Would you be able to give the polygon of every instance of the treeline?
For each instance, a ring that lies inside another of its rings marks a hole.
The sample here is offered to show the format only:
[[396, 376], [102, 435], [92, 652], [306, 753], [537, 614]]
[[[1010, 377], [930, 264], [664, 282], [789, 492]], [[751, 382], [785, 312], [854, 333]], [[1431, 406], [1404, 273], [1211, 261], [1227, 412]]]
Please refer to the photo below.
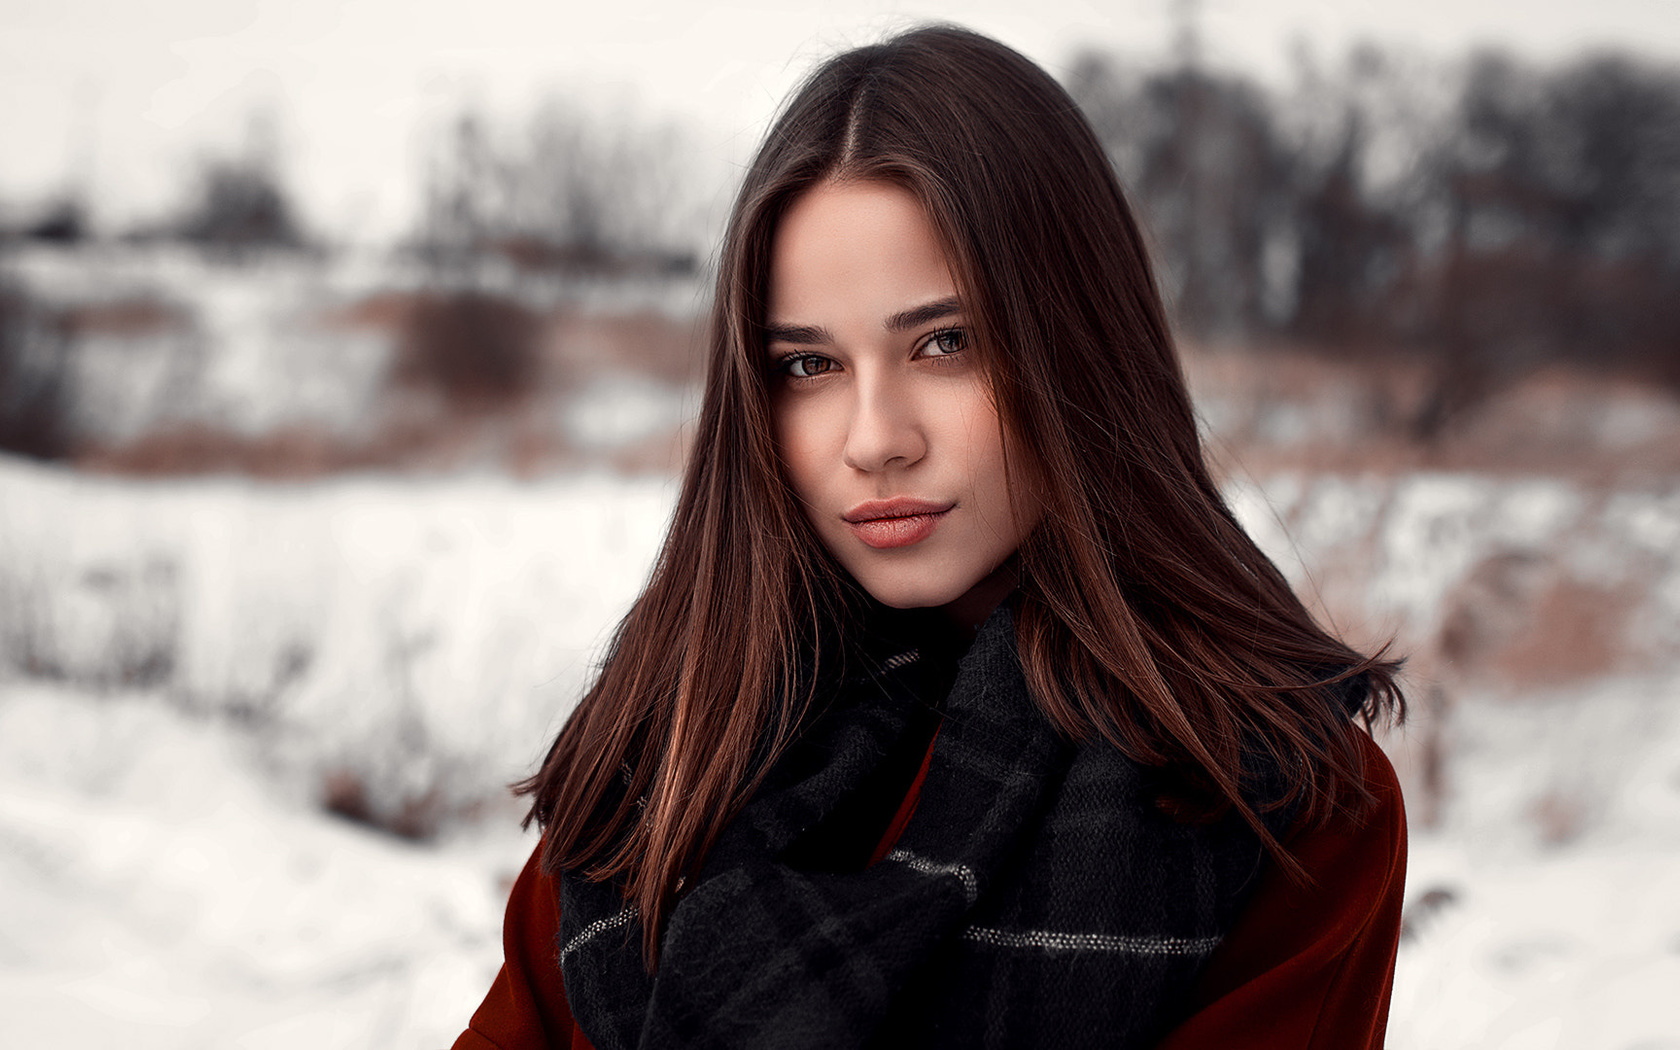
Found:
[[603, 112], [554, 95], [540, 102], [524, 121], [497, 120], [474, 109], [464, 109], [448, 127], [433, 135], [424, 172], [424, 197], [413, 243], [431, 262], [447, 265], [493, 253], [525, 269], [618, 274], [695, 271], [707, 232], [707, 211], [719, 186], [695, 160], [700, 151], [687, 128], [672, 122], [650, 120], [631, 111]]
[[[1538, 369], [1559, 364], [1666, 384], [1680, 391], [1680, 71], [1621, 54], [1599, 54], [1545, 67], [1489, 52], [1450, 64], [1366, 46], [1327, 67], [1302, 58], [1292, 87], [1276, 91], [1186, 57], [1173, 64], [1132, 64], [1098, 51], [1072, 62], [1066, 80], [1113, 158], [1154, 241], [1164, 287], [1182, 330], [1203, 343], [1301, 348], [1366, 364], [1403, 360], [1422, 364], [1431, 389], [1404, 425], [1425, 440], [1487, 394]], [[599, 276], [694, 273], [710, 252], [731, 176], [696, 145], [695, 129], [554, 96], [515, 120], [466, 109], [425, 136], [421, 205], [401, 246], [434, 263], [440, 288], [471, 287], [481, 261], [506, 260], [522, 271]], [[187, 241], [233, 256], [321, 247], [281, 179], [281, 147], [273, 116], [255, 113], [243, 148], [205, 157], [172, 215], [125, 237]], [[51, 342], [26, 289], [14, 281], [0, 287], [0, 446], [18, 447], [8, 429], [35, 433], [43, 395], [33, 377]], [[0, 238], [74, 242], [90, 237], [83, 203], [71, 193], [34, 223], [0, 229]]]
[[1348, 358], [1400, 353], [1425, 360], [1438, 376], [1436, 403], [1418, 425], [1424, 431], [1501, 384], [1555, 362], [1622, 372], [1680, 387], [1680, 72], [1623, 55], [1601, 54], [1546, 68], [1487, 52], [1451, 68], [1365, 47], [1328, 73], [1303, 60], [1293, 90], [1269, 93], [1247, 79], [1183, 62], [1177, 68], [1133, 71], [1108, 54], [1088, 54], [1075, 64], [1067, 85], [1090, 116], [1157, 244], [1165, 287], [1182, 328], [1203, 340], [1298, 346]]
[[281, 174], [282, 145], [276, 111], [259, 106], [247, 113], [242, 140], [201, 154], [192, 161], [180, 195], [162, 214], [117, 231], [97, 229], [91, 217], [97, 202], [88, 198], [85, 170], [69, 171], [64, 184], [34, 215], [23, 214], [20, 221], [0, 222], [0, 247], [11, 241], [50, 243], [70, 247], [111, 236], [130, 243], [174, 242], [195, 245], [231, 258], [274, 249], [303, 250], [313, 246]]

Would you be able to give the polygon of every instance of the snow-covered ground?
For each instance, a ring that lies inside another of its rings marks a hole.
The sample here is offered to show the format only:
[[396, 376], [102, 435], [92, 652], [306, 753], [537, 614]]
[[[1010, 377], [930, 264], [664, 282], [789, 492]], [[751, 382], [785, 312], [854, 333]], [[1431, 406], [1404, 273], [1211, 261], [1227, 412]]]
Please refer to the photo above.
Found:
[[[393, 252], [345, 251], [326, 256], [280, 251], [252, 255], [240, 263], [186, 246], [103, 244], [72, 249], [11, 244], [0, 249], [0, 283], [21, 294], [32, 323], [19, 329], [22, 376], [45, 388], [62, 385], [64, 429], [78, 451], [123, 449], [174, 430], [201, 428], [252, 441], [302, 431], [332, 450], [366, 447], [416, 408], [399, 381], [408, 310], [416, 296], [469, 288], [536, 319], [538, 331], [530, 351], [539, 362], [524, 413], [553, 441], [574, 445], [585, 462], [682, 424], [687, 391], [678, 379], [641, 374], [649, 348], [612, 343], [591, 360], [603, 336], [586, 330], [589, 322], [664, 319], [669, 327], [641, 337], [665, 357], [685, 352], [693, 321], [707, 300], [701, 275], [667, 274], [609, 278], [522, 271], [507, 260], [490, 256], [448, 273]], [[387, 462], [403, 449], [380, 445]]]
[[674, 482], [587, 476], [539, 485], [494, 478], [440, 480], [357, 477], [308, 486], [257, 485], [232, 478], [157, 484], [106, 479], [0, 461], [0, 669], [86, 688], [153, 688], [176, 708], [246, 725], [265, 765], [363, 794], [372, 814], [383, 820], [440, 824], [502, 794], [502, 785], [530, 762], [569, 708], [594, 660], [646, 575], [674, 499]]
[[155, 695], [108, 695], [14, 683], [0, 690], [0, 1043], [13, 1047], [253, 1048], [445, 1046], [451, 1041], [500, 965], [499, 916], [508, 883], [530, 847], [510, 814], [424, 848], [323, 815], [307, 798], [278, 787], [259, 773], [250, 738], [236, 728], [184, 713]]
[[1401, 948], [1389, 1038], [1391, 1050], [1672, 1050], [1680, 1047], [1680, 778], [1680, 673], [1629, 676], [1521, 705], [1484, 697], [1461, 703], [1453, 725], [1452, 790], [1439, 829], [1413, 833], [1406, 894], [1414, 932]]
[[[351, 478], [295, 488], [219, 479], [145, 485], [0, 462], [0, 1046], [398, 1048], [448, 1045], [484, 992], [498, 965], [500, 910], [509, 882], [531, 845], [502, 786], [530, 768], [646, 572], [675, 495], [671, 483], [598, 477], [545, 480]], [[1485, 683], [1457, 695], [1448, 734], [1448, 791], [1436, 828], [1414, 830], [1408, 900], [1413, 932], [1402, 949], [1388, 1043], [1397, 1050], [1659, 1050], [1680, 1045], [1680, 668], [1649, 660], [1519, 697]], [[1296, 571], [1335, 592], [1337, 551], [1388, 582], [1374, 613], [1420, 632], [1485, 554], [1568, 537], [1583, 572], [1642, 573], [1630, 652], [1676, 655], [1650, 628], [1671, 623], [1680, 501], [1659, 492], [1600, 498], [1552, 483], [1427, 476], [1398, 482], [1278, 480], [1237, 494], [1246, 519]], [[434, 836], [414, 843], [324, 813], [322, 799], [350, 791], [373, 819]]]

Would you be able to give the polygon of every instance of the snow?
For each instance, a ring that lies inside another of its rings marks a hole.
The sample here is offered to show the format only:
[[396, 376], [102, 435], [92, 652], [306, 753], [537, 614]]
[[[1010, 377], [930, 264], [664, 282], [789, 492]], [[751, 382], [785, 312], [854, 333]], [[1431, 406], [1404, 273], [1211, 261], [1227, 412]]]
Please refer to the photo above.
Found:
[[190, 717], [153, 695], [91, 696], [77, 691], [13, 684], [0, 693], [0, 867], [7, 890], [0, 908], [0, 1043], [7, 1046], [260, 1047], [303, 1044], [324, 1047], [447, 1045], [500, 965], [499, 922], [506, 886], [531, 844], [510, 818], [424, 849], [322, 815], [264, 780], [241, 733], [213, 721]]
[[1394, 1050], [1655, 1050], [1680, 1047], [1680, 843], [1680, 673], [1619, 679], [1518, 704], [1483, 698], [1462, 705], [1457, 717], [1457, 783], [1441, 829], [1413, 836], [1407, 897], [1411, 907], [1433, 889], [1453, 898], [1418, 923], [1418, 933], [1401, 948], [1388, 1045]]
[[599, 450], [625, 446], [669, 431], [682, 421], [693, 416], [687, 409], [696, 398], [691, 393], [647, 377], [624, 373], [609, 372], [595, 378], [568, 401], [563, 428], [575, 447], [585, 450]]
[[1469, 888], [1415, 939], [1401, 948], [1387, 1045], [1393, 1050], [1649, 1050], [1680, 1047], [1680, 1007], [1673, 990], [1680, 987], [1680, 952], [1672, 887], [1680, 883], [1680, 861], [1673, 852], [1629, 848], [1580, 852], [1521, 863], [1486, 862], [1428, 840], [1415, 844], [1410, 887], [1442, 881]]
[[[384, 419], [391, 367], [400, 337], [394, 321], [357, 323], [345, 315], [374, 297], [466, 286], [520, 303], [540, 316], [651, 315], [691, 322], [707, 301], [705, 276], [675, 274], [619, 279], [522, 272], [508, 259], [483, 259], [470, 270], [443, 274], [413, 259], [367, 251], [318, 256], [276, 251], [252, 256], [239, 264], [182, 245], [107, 245], [74, 253], [41, 246], [8, 248], [2, 270], [43, 307], [74, 310], [126, 304], [149, 312], [150, 322], [77, 331], [61, 351], [70, 393], [69, 427], [81, 440], [122, 445], [174, 424], [205, 426], [251, 438], [300, 429], [349, 443], [372, 438]], [[634, 441], [681, 423], [686, 392], [635, 374], [607, 372], [558, 406], [562, 429], [588, 453]]]
[[[316, 485], [260, 486], [229, 478], [146, 485], [0, 461], [0, 659], [12, 665], [0, 684], [0, 1028], [0, 1046], [369, 1047], [448, 1044], [485, 991], [499, 964], [500, 908], [530, 844], [505, 785], [530, 771], [645, 575], [670, 512], [673, 483], [595, 475], [527, 485], [499, 478], [420, 479], [350, 478]], [[352, 777], [373, 816], [435, 833], [425, 846], [351, 824], [322, 812], [328, 783]]]
[[250, 721], [261, 731], [264, 760], [316, 776], [352, 775], [381, 816], [422, 805], [447, 816], [502, 795], [502, 785], [526, 767], [575, 699], [594, 659], [642, 582], [669, 514], [673, 482], [585, 476], [537, 485], [487, 477], [431, 481], [365, 477], [308, 486], [258, 486], [231, 478], [163, 484], [100, 480], [8, 463], [0, 473], [0, 658], [20, 673], [48, 674], [86, 686], [157, 685], [181, 708]]
[[[592, 475], [523, 483], [502, 479], [353, 477], [309, 485], [257, 485], [229, 478], [144, 484], [0, 462], [0, 1046], [393, 1048], [448, 1045], [484, 994], [499, 964], [501, 906], [532, 842], [504, 785], [531, 769], [646, 573], [671, 510], [673, 483]], [[1490, 685], [1459, 696], [1448, 729], [1450, 790], [1436, 828], [1413, 828], [1407, 938], [1399, 959], [1388, 1044], [1396, 1050], [1660, 1050], [1680, 1046], [1680, 667], [1671, 635], [1647, 634], [1644, 664], [1515, 696]], [[1364, 562], [1373, 606], [1433, 624], [1440, 603], [1490, 550], [1584, 544], [1619, 577], [1641, 576], [1638, 624], [1679, 625], [1680, 501], [1671, 492], [1631, 491], [1602, 498], [1558, 481], [1430, 475], [1394, 479], [1281, 476], [1231, 492], [1237, 511], [1299, 583], [1338, 563]], [[325, 813], [324, 785], [345, 775], [357, 779], [376, 818], [420, 820], [431, 837], [412, 842]]]
[[125, 302], [147, 304], [173, 319], [150, 331], [81, 332], [67, 349], [72, 428], [79, 436], [120, 443], [138, 438], [161, 424], [188, 422], [214, 425], [253, 437], [286, 426], [319, 426], [356, 435], [366, 425], [367, 407], [385, 377], [392, 349], [390, 335], [324, 321], [331, 308], [382, 290], [413, 286], [419, 278], [393, 262], [373, 271], [364, 258], [349, 256], [324, 264], [314, 259], [277, 254], [255, 257], [243, 266], [218, 265], [216, 258], [181, 246], [103, 246], [95, 251], [69, 253], [36, 248], [7, 253], [5, 270], [20, 279], [35, 299], [60, 307], [81, 307]]

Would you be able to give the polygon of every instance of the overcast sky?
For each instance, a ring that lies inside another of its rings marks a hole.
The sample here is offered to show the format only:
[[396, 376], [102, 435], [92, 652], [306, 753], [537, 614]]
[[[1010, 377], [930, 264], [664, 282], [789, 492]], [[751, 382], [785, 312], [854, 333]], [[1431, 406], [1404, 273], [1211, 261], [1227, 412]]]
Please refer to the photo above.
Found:
[[[0, 200], [40, 199], [80, 169], [102, 223], [119, 224], [157, 213], [179, 199], [201, 152], [237, 142], [255, 106], [277, 114], [286, 176], [312, 227], [343, 239], [373, 239], [403, 229], [413, 214], [425, 144], [464, 103], [515, 116], [546, 92], [583, 93], [593, 105], [696, 122], [700, 165], [738, 162], [750, 149], [782, 94], [820, 57], [924, 18], [956, 19], [1008, 42], [1057, 72], [1078, 46], [1110, 47], [1128, 56], [1157, 57], [1169, 49], [1181, 0], [969, 0], [812, 2], [711, 5], [664, 0], [590, 0], [586, 3], [502, 0], [0, 0]], [[1680, 0], [1196, 0], [1206, 53], [1216, 62], [1280, 80], [1298, 40], [1330, 59], [1355, 39], [1369, 38], [1446, 57], [1489, 42], [1538, 58], [1555, 58], [1585, 47], [1618, 46], [1680, 61]]]

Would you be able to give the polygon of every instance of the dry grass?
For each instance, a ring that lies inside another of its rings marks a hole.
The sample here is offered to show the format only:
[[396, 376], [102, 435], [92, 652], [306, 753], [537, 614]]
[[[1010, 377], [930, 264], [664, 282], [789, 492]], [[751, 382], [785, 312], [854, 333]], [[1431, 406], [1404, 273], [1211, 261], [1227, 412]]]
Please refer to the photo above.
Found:
[[1628, 618], [1639, 602], [1638, 588], [1631, 582], [1608, 586], [1566, 577], [1552, 581], [1523, 609], [1525, 622], [1503, 643], [1482, 659], [1491, 674], [1517, 688], [1537, 688], [1582, 681], [1628, 668], [1634, 657], [1625, 644]]
[[192, 326], [191, 314], [180, 305], [157, 298], [129, 297], [106, 302], [86, 303], [67, 309], [62, 316], [67, 334], [73, 337], [95, 336], [116, 337], [138, 337], [189, 330]]
[[[314, 315], [309, 322], [326, 331], [365, 331], [388, 340], [393, 349], [387, 379], [360, 425], [348, 433], [323, 424], [295, 424], [254, 435], [206, 422], [172, 422], [120, 443], [84, 440], [73, 446], [71, 459], [78, 467], [98, 472], [153, 477], [217, 473], [272, 479], [307, 479], [349, 471], [502, 469], [522, 478], [596, 466], [633, 474], [672, 474], [681, 468], [686, 440], [677, 424], [609, 448], [579, 448], [562, 422], [565, 405], [599, 376], [638, 373], [679, 389], [698, 380], [703, 319], [670, 317], [651, 310], [615, 313], [570, 306], [537, 313], [509, 299], [482, 293], [380, 292]], [[159, 303], [135, 301], [86, 308], [78, 315], [84, 330], [138, 335], [185, 322]]]
[[1662, 385], [1588, 374], [1562, 367], [1537, 372], [1511, 386], [1489, 394], [1424, 437], [1438, 378], [1416, 359], [1398, 358], [1357, 364], [1332, 360], [1301, 350], [1209, 350], [1192, 346], [1185, 348], [1186, 371], [1197, 403], [1209, 424], [1209, 446], [1217, 467], [1228, 475], [1243, 471], [1259, 476], [1286, 470], [1332, 473], [1367, 472], [1397, 474], [1421, 470], [1476, 472], [1498, 476], [1540, 474], [1599, 484], [1680, 476], [1680, 394]]

